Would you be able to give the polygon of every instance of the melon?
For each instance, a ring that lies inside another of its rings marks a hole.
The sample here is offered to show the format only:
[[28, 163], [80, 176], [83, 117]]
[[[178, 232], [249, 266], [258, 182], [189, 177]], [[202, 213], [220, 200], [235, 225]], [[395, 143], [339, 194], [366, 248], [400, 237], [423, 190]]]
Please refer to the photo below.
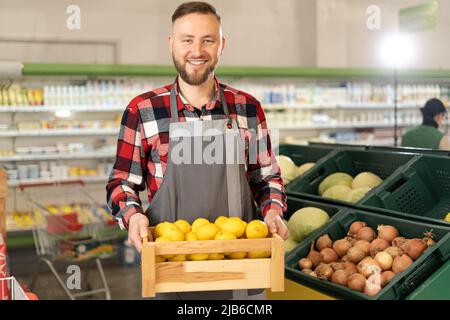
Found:
[[378, 176], [370, 172], [360, 172], [354, 179], [352, 183], [352, 188], [355, 189], [366, 187], [373, 188], [377, 186], [383, 182], [383, 180]]
[[287, 184], [293, 180], [296, 176], [297, 167], [293, 161], [292, 160], [292, 159], [287, 156], [283, 155], [280, 155], [276, 157], [278, 163], [280, 167], [282, 180], [283, 180], [284, 184]]
[[353, 191], [351, 188], [345, 185], [336, 185], [329, 188], [324, 192], [322, 196], [328, 198], [344, 201], [349, 201], [351, 195]]
[[291, 238], [287, 238], [289, 239], [285, 240], [284, 245], [285, 254], [288, 253], [298, 245], [298, 243], [292, 239]]
[[300, 176], [304, 174], [307, 171], [312, 168], [315, 164], [316, 163], [309, 162], [307, 163], [305, 163], [299, 166], [296, 171], [296, 176]]
[[323, 195], [324, 192], [329, 188], [336, 185], [343, 185], [347, 186], [351, 188], [353, 179], [352, 176], [346, 173], [340, 172], [336, 172], [326, 177], [320, 184], [318, 189], [319, 195]]
[[329, 219], [329, 215], [323, 210], [318, 208], [312, 207], [306, 207], [296, 211], [290, 218], [288, 221], [288, 229], [290, 233], [290, 238], [297, 242], [301, 241], [311, 234], [311, 233], [327, 223]]
[[353, 189], [351, 194], [350, 197], [349, 202], [356, 203], [360, 200], [365, 196], [367, 192], [368, 192], [372, 189], [369, 187], [360, 187], [362, 188]]

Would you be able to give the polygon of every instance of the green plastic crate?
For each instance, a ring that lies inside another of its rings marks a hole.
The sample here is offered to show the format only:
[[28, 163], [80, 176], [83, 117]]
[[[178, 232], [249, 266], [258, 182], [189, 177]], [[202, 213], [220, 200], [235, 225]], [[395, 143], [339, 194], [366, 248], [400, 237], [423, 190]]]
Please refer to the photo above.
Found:
[[368, 145], [367, 150], [381, 151], [398, 152], [408, 153], [423, 154], [433, 155], [440, 156], [450, 156], [450, 151], [442, 150], [438, 150], [422, 148], [402, 147], [377, 146], [369, 146]]
[[279, 146], [278, 154], [290, 157], [298, 167], [299, 166], [305, 163], [310, 162], [317, 162], [329, 154], [334, 150], [334, 147], [325, 147], [302, 145], [287, 144], [283, 144]]
[[424, 155], [414, 159], [408, 166], [398, 171], [383, 183], [381, 187], [374, 192], [372, 192], [357, 204], [362, 208], [373, 207], [382, 208], [388, 214], [396, 214], [400, 213], [406, 216], [413, 217], [419, 216], [423, 219], [432, 223], [439, 223], [450, 224], [444, 221], [445, 216], [450, 210], [450, 158], [446, 157], [441, 157]]
[[450, 300], [450, 261], [449, 261], [437, 271], [428, 279], [422, 284], [409, 296], [408, 296], [407, 300]]
[[[404, 299], [435, 272], [450, 256], [450, 227], [435, 225], [417, 221], [387, 216], [376, 213], [351, 209], [344, 209], [334, 216], [332, 220], [322, 228], [313, 233], [307, 240], [301, 243], [286, 257], [285, 264], [286, 278], [321, 292], [339, 299], [391, 300]], [[344, 238], [350, 226], [355, 221], [364, 221], [371, 227], [375, 229], [379, 224], [392, 225], [398, 229], [401, 235], [407, 238], [423, 238], [423, 233], [432, 229], [437, 241], [434, 245], [430, 247], [405, 271], [397, 275], [376, 295], [372, 297], [331, 282], [312, 277], [300, 271], [297, 262], [308, 255], [310, 248], [311, 240], [317, 240], [322, 234], [328, 234], [333, 241]]]
[[[369, 171], [379, 176], [384, 180], [390, 176], [400, 167], [406, 164], [414, 158], [419, 156], [409, 153], [395, 153], [383, 151], [352, 150], [339, 148], [331, 153], [303, 175], [295, 179], [286, 186], [286, 190], [293, 195], [304, 196], [312, 200], [331, 203], [343, 206], [351, 207], [355, 207], [355, 204], [347, 202], [326, 198], [318, 195], [318, 188], [321, 182], [329, 175], [338, 172], [344, 172], [349, 174], [354, 177], [358, 174], [365, 171]], [[381, 185], [369, 192], [365, 197], [379, 188]]]

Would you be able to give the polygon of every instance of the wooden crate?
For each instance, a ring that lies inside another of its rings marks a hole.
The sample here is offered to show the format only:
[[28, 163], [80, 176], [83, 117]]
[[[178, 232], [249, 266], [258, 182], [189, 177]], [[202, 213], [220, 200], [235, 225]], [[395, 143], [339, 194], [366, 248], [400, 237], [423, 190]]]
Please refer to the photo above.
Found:
[[[271, 238], [257, 239], [215, 240], [200, 241], [150, 242], [145, 238], [141, 254], [142, 282], [142, 297], [153, 297], [158, 293], [196, 291], [227, 290], [269, 288], [274, 292], [284, 292], [284, 242], [277, 234]], [[154, 258], [158, 255], [208, 253], [221, 253], [242, 252], [244, 251], [270, 251], [272, 255], [268, 258], [258, 259], [237, 259], [215, 260], [170, 262], [156, 262]]]

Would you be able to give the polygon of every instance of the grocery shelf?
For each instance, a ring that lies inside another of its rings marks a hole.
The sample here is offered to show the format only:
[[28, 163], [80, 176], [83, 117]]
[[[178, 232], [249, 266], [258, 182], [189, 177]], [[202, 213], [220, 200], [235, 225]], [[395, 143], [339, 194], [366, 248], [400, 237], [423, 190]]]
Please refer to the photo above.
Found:
[[54, 112], [64, 110], [64, 111], [81, 112], [111, 112], [118, 111], [116, 112], [124, 111], [125, 107], [123, 106], [100, 106], [80, 105], [72, 106], [68, 105], [66, 106], [60, 105], [62, 106], [0, 106], [0, 112], [22, 112], [26, 113], [45, 112]]
[[37, 184], [56, 183], [54, 184], [60, 183], [80, 181], [80, 180], [85, 183], [93, 183], [104, 182], [106, 183], [108, 179], [108, 175], [102, 175], [100, 176], [94, 176], [78, 177], [74, 177], [59, 179], [31, 179], [12, 181], [8, 181], [8, 187], [17, 187], [21, 184]]
[[60, 160], [83, 159], [96, 159], [111, 158], [115, 157], [115, 153], [107, 152], [96, 152], [83, 152], [59, 154], [39, 154], [17, 155], [4, 157], [0, 157], [0, 162], [25, 161], [30, 161], [51, 160]]
[[[293, 110], [299, 109], [300, 110], [313, 110], [317, 109], [322, 110], [343, 110], [352, 109], [350, 110], [358, 109], [356, 110], [365, 109], [394, 109], [394, 103], [372, 103], [368, 102], [362, 103], [348, 103], [336, 104], [326, 103], [320, 104], [322, 103], [310, 104], [312, 103], [290, 104], [265, 104], [263, 108], [267, 111], [276, 110], [284, 110], [288, 109]], [[418, 108], [423, 105], [417, 103], [402, 103], [398, 105], [398, 109], [413, 109]]]
[[0, 132], [0, 137], [22, 137], [45, 136], [77, 136], [100, 135], [115, 135], [119, 133], [119, 128], [105, 128], [103, 129], [59, 129], [37, 130], [11, 130]]
[[[272, 129], [285, 130], [317, 130], [338, 129], [344, 129], [367, 128], [393, 128], [395, 124], [391, 123], [368, 123], [366, 124], [356, 123], [354, 124], [307, 124], [275, 126], [272, 126]], [[397, 127], [407, 127], [419, 125], [419, 123], [411, 123], [407, 124], [398, 124]], [[270, 124], [270, 119], [269, 122]]]

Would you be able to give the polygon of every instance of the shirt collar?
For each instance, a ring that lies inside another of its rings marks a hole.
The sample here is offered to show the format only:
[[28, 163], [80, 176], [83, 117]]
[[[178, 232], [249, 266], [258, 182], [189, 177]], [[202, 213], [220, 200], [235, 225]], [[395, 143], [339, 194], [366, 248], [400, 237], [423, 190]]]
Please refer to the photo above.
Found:
[[[184, 108], [188, 109], [190, 112], [194, 112], [194, 108], [183, 96], [179, 91], [178, 88], [179, 84], [178, 83], [178, 79], [178, 75], [174, 84], [175, 93], [177, 97], [178, 109], [180, 111]], [[220, 85], [216, 77], [214, 77], [215, 89], [215, 95], [213, 99], [209, 101], [206, 105], [206, 110], [211, 110], [217, 106], [221, 106], [220, 93]]]

